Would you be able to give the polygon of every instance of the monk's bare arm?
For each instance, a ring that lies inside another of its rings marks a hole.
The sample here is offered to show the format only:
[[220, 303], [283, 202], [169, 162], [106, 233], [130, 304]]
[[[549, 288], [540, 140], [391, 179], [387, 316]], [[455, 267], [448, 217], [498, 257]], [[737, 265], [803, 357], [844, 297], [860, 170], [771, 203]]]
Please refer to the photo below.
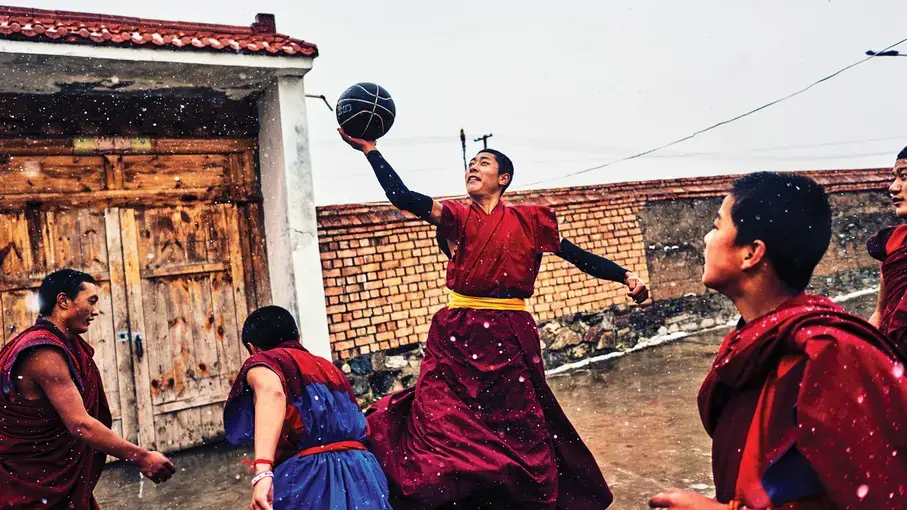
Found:
[[[279, 377], [276, 373], [264, 366], [255, 366], [249, 370], [245, 379], [252, 389], [254, 396], [254, 450], [256, 459], [274, 460], [276, 449], [281, 431], [285, 420], [286, 404], [286, 396]], [[272, 466], [256, 465], [254, 469], [258, 472], [270, 470]]]
[[885, 287], [884, 278], [882, 277], [880, 271], [880, 283], [877, 302], [877, 306], [874, 312], [868, 321], [875, 327], [879, 327], [881, 321], [882, 307], [885, 297]]
[[398, 175], [377, 149], [375, 142], [349, 137], [343, 130], [338, 129], [342, 138], [353, 148], [362, 152], [367, 158], [389, 201], [397, 208], [414, 214], [421, 219], [436, 226], [440, 223], [443, 207], [440, 203], [425, 195], [409, 190]]
[[63, 353], [52, 347], [44, 347], [33, 350], [25, 360], [19, 373], [24, 382], [36, 384], [48, 399], [72, 435], [85, 441], [97, 450], [138, 465], [144, 474], [156, 482], [163, 481], [169, 478], [175, 470], [172, 464], [162, 454], [146, 450], [123, 439], [99, 421], [89, 415], [85, 408], [83, 398], [71, 376], [69, 367]]

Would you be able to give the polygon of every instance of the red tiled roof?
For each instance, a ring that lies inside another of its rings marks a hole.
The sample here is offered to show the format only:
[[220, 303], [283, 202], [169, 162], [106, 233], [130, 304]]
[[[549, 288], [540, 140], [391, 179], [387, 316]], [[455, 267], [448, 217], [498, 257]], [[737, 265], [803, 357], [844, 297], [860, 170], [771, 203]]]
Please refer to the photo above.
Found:
[[63, 43], [179, 50], [231, 52], [262, 55], [315, 57], [319, 53], [315, 44], [276, 33], [274, 15], [258, 14], [255, 23], [248, 27], [154, 20], [128, 17], [0, 6], [0, 39], [5, 39]]

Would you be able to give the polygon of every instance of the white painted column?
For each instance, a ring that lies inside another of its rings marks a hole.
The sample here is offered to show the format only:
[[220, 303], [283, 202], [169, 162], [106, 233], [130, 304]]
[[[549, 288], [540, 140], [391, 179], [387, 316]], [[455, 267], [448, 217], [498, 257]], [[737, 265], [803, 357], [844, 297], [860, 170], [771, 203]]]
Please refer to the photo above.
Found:
[[331, 351], [317, 232], [317, 224], [303, 82], [303, 77], [280, 77], [266, 89], [259, 103], [260, 132], [259, 137], [259, 152], [265, 228], [272, 297], [272, 302], [289, 310], [297, 319], [303, 345], [314, 354], [331, 360]]

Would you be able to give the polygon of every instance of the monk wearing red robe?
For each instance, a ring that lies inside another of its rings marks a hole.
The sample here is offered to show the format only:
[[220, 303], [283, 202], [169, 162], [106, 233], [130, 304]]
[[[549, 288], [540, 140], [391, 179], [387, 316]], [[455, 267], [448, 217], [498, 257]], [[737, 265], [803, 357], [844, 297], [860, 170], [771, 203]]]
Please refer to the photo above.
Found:
[[92, 358], [93, 348], [78, 335], [87, 332], [91, 322], [97, 315], [98, 290], [94, 280], [89, 274], [66, 269], [47, 275], [39, 290], [40, 316], [35, 325], [24, 331], [0, 350], [0, 509], [98, 509], [92, 493], [104, 467], [107, 454], [135, 463], [143, 474], [156, 483], [169, 479], [175, 470], [171, 462], [162, 454], [148, 451], [121, 438], [110, 430], [111, 418], [99, 371]]
[[[874, 325], [894, 343], [903, 353], [907, 354], [907, 241], [907, 225], [886, 228], [867, 241], [867, 248], [870, 255], [881, 262], [881, 276], [878, 306], [869, 321]], [[897, 156], [893, 171], [893, 181], [889, 188], [889, 193], [894, 203], [896, 215], [901, 219], [907, 218], [907, 194], [904, 189], [907, 182], [907, 147]]]
[[704, 284], [732, 299], [742, 317], [739, 326], [726, 337], [699, 393], [699, 408], [703, 424], [713, 440], [712, 459], [716, 499], [674, 489], [651, 498], [651, 507], [688, 510], [697, 509], [907, 509], [907, 380], [904, 376], [905, 361], [893, 344], [866, 321], [847, 313], [827, 298], [804, 293], [813, 272], [829, 245], [831, 234], [831, 211], [823, 187], [805, 176], [755, 172], [738, 180], [721, 206], [713, 229], [706, 237]]
[[543, 253], [555, 253], [593, 276], [626, 283], [634, 300], [645, 301], [648, 290], [636, 276], [610, 261], [584, 251], [559, 236], [556, 214], [548, 207], [507, 204], [500, 198], [513, 177], [513, 165], [503, 153], [489, 149], [477, 153], [464, 175], [469, 202], [441, 201], [408, 190], [372, 142], [351, 138], [340, 132], [348, 144], [365, 154], [392, 204], [433, 224], [450, 258], [447, 273], [449, 305], [434, 315], [416, 387], [385, 397], [369, 410], [370, 446], [388, 475], [395, 509], [423, 508], [603, 509], [609, 506], [613, 497], [592, 455], [566, 417], [545, 381], [537, 323], [526, 310], [525, 300], [532, 296]]

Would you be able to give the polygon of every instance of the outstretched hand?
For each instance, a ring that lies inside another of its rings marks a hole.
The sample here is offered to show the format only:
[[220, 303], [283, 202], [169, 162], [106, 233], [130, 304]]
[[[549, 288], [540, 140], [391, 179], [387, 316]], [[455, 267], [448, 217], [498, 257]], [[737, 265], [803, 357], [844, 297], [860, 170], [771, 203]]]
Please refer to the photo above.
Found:
[[165, 456], [159, 452], [147, 451], [137, 462], [140, 472], [156, 484], [164, 482], [171, 478], [175, 472], [175, 468], [172, 462]]
[[626, 272], [626, 284], [628, 287], [628, 296], [637, 303], [641, 303], [647, 300], [649, 296], [649, 292], [647, 287], [637, 275], [631, 272]]
[[685, 491], [678, 489], [669, 489], [653, 497], [649, 501], [650, 508], [664, 508], [676, 510], [718, 510], [727, 509], [728, 505], [722, 504], [717, 501], [693, 492]]
[[354, 149], [360, 151], [364, 154], [376, 149], [376, 145], [375, 141], [366, 140], [349, 136], [342, 128], [338, 128], [338, 132], [343, 140]]

